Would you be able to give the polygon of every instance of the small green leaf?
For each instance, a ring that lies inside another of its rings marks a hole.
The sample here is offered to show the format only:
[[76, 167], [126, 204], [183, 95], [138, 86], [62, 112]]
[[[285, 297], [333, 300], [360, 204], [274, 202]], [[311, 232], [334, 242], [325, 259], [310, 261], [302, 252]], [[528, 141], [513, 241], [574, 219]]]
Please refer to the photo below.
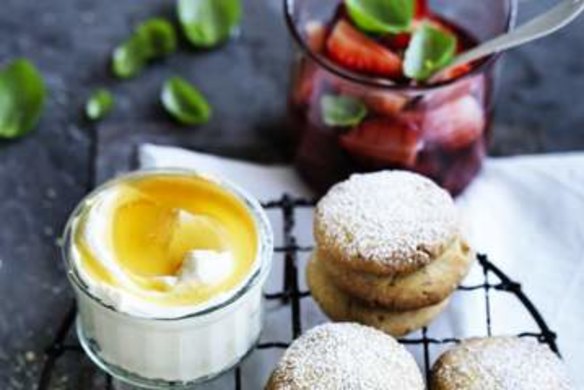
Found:
[[445, 30], [435, 27], [428, 23], [423, 23], [415, 32], [408, 48], [405, 53], [404, 70], [405, 75], [415, 80], [424, 81], [431, 77], [433, 74], [446, 66], [452, 61], [456, 53], [457, 39], [455, 35]]
[[143, 23], [136, 29], [136, 34], [142, 36], [142, 41], [146, 46], [148, 59], [162, 58], [176, 51], [177, 47], [177, 39], [176, 32], [172, 24], [164, 18], [154, 18]]
[[25, 59], [19, 59], [13, 61], [0, 71], [0, 138], [15, 138], [20, 137], [28, 133], [37, 125], [43, 110], [46, 93], [45, 85], [41, 75], [32, 63]]
[[178, 16], [183, 30], [190, 43], [196, 47], [211, 48], [216, 46], [228, 40], [240, 23], [242, 13], [240, 0], [178, 0], [177, 8]]
[[141, 71], [148, 59], [149, 55], [148, 46], [144, 42], [143, 36], [134, 35], [120, 46], [115, 49], [113, 53], [112, 64], [112, 69], [115, 76], [125, 79], [136, 76]]
[[345, 1], [349, 15], [358, 28], [365, 32], [376, 34], [395, 33], [399, 33], [409, 30], [415, 11], [415, 0], [347, 0]]
[[114, 106], [115, 101], [113, 96], [108, 90], [104, 89], [98, 89], [93, 93], [89, 99], [86, 104], [85, 110], [87, 118], [93, 121], [101, 120], [110, 113]]
[[169, 114], [181, 124], [190, 125], [196, 125], [203, 124], [209, 121], [211, 116], [212, 110], [205, 98], [196, 88], [185, 80], [179, 77], [172, 77], [166, 81], [163, 87], [161, 95], [161, 100], [164, 107]]
[[153, 18], [139, 25], [132, 36], [114, 50], [112, 58], [112, 68], [114, 75], [120, 78], [130, 78], [135, 76], [141, 71], [148, 61], [166, 56], [176, 51], [177, 45], [177, 39], [175, 30], [171, 23], [164, 19], [160, 18]]
[[326, 95], [321, 98], [321, 109], [324, 123], [328, 126], [338, 127], [354, 126], [359, 124], [364, 119], [367, 114], [367, 109], [364, 103], [358, 99], [348, 96], [342, 96]]

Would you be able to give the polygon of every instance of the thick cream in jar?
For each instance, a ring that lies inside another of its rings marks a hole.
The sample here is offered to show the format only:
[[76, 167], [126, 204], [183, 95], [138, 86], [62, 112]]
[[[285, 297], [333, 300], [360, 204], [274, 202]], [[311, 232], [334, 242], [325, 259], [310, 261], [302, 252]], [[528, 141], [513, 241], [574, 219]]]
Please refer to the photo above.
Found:
[[78, 333], [84, 349], [97, 364], [119, 378], [138, 385], [159, 386], [195, 383], [214, 376], [238, 363], [254, 345], [259, 336], [262, 323], [262, 287], [270, 267], [272, 252], [272, 234], [263, 210], [256, 201], [231, 185], [205, 176], [183, 171], [146, 171], [132, 174], [105, 184], [84, 199], [71, 218], [65, 233], [64, 256], [67, 262], [71, 282], [75, 289], [79, 308]]

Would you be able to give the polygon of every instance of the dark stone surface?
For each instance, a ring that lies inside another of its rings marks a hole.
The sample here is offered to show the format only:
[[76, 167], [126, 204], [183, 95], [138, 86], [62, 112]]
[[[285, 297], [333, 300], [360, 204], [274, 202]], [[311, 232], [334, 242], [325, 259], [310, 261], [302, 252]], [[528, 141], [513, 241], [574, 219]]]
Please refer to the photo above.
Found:
[[[40, 67], [50, 90], [50, 97], [40, 126], [34, 134], [16, 142], [0, 142], [0, 327], [0, 389], [34, 389], [43, 349], [49, 341], [71, 298], [56, 242], [68, 214], [87, 189], [92, 164], [90, 160], [93, 128], [81, 120], [80, 109], [91, 90], [99, 86], [111, 87], [118, 99], [116, 111], [98, 132], [110, 155], [127, 158], [131, 143], [139, 143], [148, 132], [148, 138], [166, 143], [183, 141], [198, 149], [263, 161], [285, 161], [280, 142], [284, 129], [284, 96], [287, 83], [290, 44], [281, 16], [279, 0], [246, 0], [246, 18], [241, 37], [216, 52], [196, 52], [184, 47], [172, 58], [148, 68], [139, 78], [125, 82], [117, 82], [108, 75], [107, 67], [110, 50], [127, 35], [137, 22], [153, 15], [173, 15], [173, 3], [165, 0], [142, 2], [130, 0], [104, 1], [76, 0], [3, 0], [0, 15], [0, 63], [21, 56], [29, 57]], [[492, 153], [499, 155], [584, 149], [584, 55], [584, 23], [578, 22], [558, 34], [508, 54], [501, 82]], [[216, 109], [213, 121], [202, 128], [182, 129], [171, 125], [159, 107], [157, 97], [161, 83], [170, 74], [180, 74], [199, 85]], [[59, 368], [54, 388], [82, 389], [103, 387], [102, 377], [93, 378], [93, 371], [86, 361], [72, 357]], [[101, 162], [100, 172], [113, 172], [118, 160]], [[535, 7], [534, 2], [522, 2], [524, 8]]]

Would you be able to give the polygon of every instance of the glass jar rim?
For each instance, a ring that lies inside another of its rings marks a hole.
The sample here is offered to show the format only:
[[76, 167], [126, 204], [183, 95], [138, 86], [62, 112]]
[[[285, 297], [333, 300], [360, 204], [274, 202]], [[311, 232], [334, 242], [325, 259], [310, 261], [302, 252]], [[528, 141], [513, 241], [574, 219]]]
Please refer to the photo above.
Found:
[[[206, 316], [229, 306], [245, 296], [251, 290], [259, 284], [264, 282], [271, 268], [274, 250], [274, 239], [271, 225], [265, 212], [258, 200], [242, 188], [231, 182], [217, 176], [192, 169], [174, 168], [154, 168], [150, 169], [141, 169], [121, 175], [98, 186], [82, 199], [71, 214], [65, 226], [60, 245], [61, 256], [65, 264], [68, 278], [71, 284], [93, 302], [106, 309], [119, 315], [141, 320], [170, 322]], [[229, 292], [230, 296], [210, 306], [199, 310], [195, 308], [192, 313], [172, 317], [140, 316], [119, 310], [90, 291], [89, 286], [84, 282], [70, 256], [71, 238], [75, 222], [88, 201], [105, 189], [129, 179], [144, 177], [153, 175], [179, 175], [204, 179], [222, 188], [238, 199], [248, 211], [256, 225], [258, 235], [257, 240], [258, 247], [255, 260], [260, 264], [241, 286], [235, 291]]]
[[[343, 68], [337, 65], [323, 56], [313, 52], [307, 45], [301, 34], [298, 30], [295, 20], [294, 4], [299, 0], [283, 0], [284, 4], [284, 14], [287, 26], [296, 43], [308, 57], [326, 70], [334, 75], [342, 78], [351, 82], [372, 87], [385, 89], [393, 91], [426, 92], [430, 92], [454, 84], [459, 81], [471, 78], [482, 73], [498, 60], [502, 54], [501, 52], [492, 55], [483, 60], [469, 72], [463, 74], [447, 80], [427, 85], [399, 85], [392, 82], [391, 80], [359, 74]], [[504, 0], [509, 10], [505, 27], [505, 32], [509, 31], [515, 26], [518, 9], [518, 0]]]

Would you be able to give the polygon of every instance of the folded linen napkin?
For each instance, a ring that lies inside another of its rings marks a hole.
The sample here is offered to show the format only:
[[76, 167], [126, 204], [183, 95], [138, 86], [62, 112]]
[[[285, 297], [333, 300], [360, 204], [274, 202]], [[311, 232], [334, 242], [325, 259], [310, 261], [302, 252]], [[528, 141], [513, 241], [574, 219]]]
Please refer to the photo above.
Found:
[[[568, 365], [577, 388], [584, 387], [584, 371], [578, 369], [584, 365], [584, 325], [584, 306], [581, 301], [584, 290], [584, 154], [567, 154], [489, 159], [481, 173], [470, 187], [457, 201], [464, 217], [470, 242], [477, 251], [488, 254], [491, 260], [514, 280], [521, 283], [526, 294], [531, 298], [553, 330], [558, 331], [560, 348]], [[140, 147], [139, 159], [141, 168], [191, 168], [225, 177], [239, 184], [261, 200], [279, 198], [284, 192], [300, 196], [311, 196], [311, 192], [289, 166], [271, 167], [236, 161], [177, 148], [145, 144]], [[455, 296], [448, 310], [430, 329], [433, 334], [458, 337], [480, 336], [485, 334], [484, 298], [480, 291], [475, 294], [460, 294]], [[517, 300], [508, 294], [492, 295], [493, 334], [514, 334], [526, 331], [536, 331], [535, 325]], [[298, 222], [297, 234], [301, 243], [311, 242], [311, 220], [308, 214]], [[272, 319], [274, 329], [286, 328], [289, 318], [282, 314]], [[477, 266], [465, 283], [483, 281]], [[308, 318], [317, 318], [316, 322], [326, 320], [317, 314], [314, 306], [306, 314]], [[268, 333], [278, 336], [281, 332], [268, 329]], [[269, 372], [269, 363], [263, 363], [262, 369]], [[274, 280], [270, 284], [276, 288], [278, 282]]]

